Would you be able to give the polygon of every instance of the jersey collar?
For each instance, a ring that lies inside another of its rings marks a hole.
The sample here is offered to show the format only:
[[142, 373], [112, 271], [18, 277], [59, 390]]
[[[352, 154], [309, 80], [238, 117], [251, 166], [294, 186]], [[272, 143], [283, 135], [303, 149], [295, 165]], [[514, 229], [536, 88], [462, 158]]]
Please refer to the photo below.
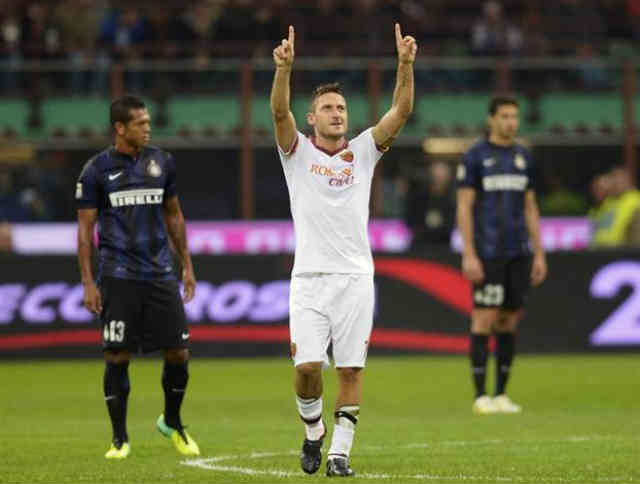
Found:
[[115, 145], [111, 145], [110, 150], [110, 155], [115, 158], [126, 161], [130, 163], [134, 163], [145, 157], [146, 147], [142, 148], [137, 157], [133, 157], [125, 153], [119, 152], [115, 147]]
[[342, 146], [337, 149], [333, 151], [328, 150], [317, 145], [316, 143], [316, 139], [314, 135], [310, 135], [309, 138], [315, 148], [323, 152], [329, 156], [331, 157], [344, 150], [348, 146], [349, 142], [345, 138], [345, 141]]

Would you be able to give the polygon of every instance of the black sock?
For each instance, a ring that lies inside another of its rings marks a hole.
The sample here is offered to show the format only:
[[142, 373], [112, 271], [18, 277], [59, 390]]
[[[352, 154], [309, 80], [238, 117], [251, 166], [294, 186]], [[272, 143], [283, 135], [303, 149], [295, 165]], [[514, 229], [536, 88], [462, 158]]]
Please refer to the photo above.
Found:
[[486, 394], [485, 386], [486, 376], [486, 370], [488, 355], [488, 340], [489, 336], [484, 334], [471, 334], [471, 351], [470, 353], [473, 379], [476, 392], [476, 398]]
[[496, 352], [496, 395], [504, 394], [511, 366], [515, 352], [515, 337], [514, 333], [507, 332], [509, 333], [499, 333], [496, 335], [497, 339]]
[[188, 368], [187, 363], [179, 364], [170, 363], [165, 361], [163, 372], [162, 381], [165, 397], [165, 412], [164, 410], [165, 421], [168, 426], [177, 429], [181, 429], [182, 425], [180, 415], [180, 409], [186, 390], [188, 379]]
[[105, 399], [113, 430], [113, 438], [122, 442], [128, 442], [128, 436], [126, 428], [127, 406], [128, 398], [130, 390], [130, 383], [128, 373], [129, 362], [115, 364], [107, 362], [105, 368], [103, 384]]

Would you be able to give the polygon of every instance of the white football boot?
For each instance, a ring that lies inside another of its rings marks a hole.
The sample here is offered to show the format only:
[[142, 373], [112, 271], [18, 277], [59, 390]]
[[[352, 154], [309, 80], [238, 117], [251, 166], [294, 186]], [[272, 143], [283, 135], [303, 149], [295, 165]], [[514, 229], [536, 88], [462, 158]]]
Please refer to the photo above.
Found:
[[522, 407], [516, 404], [510, 400], [508, 396], [503, 394], [497, 396], [493, 398], [493, 404], [497, 413], [512, 414], [519, 413], [522, 411]]
[[492, 398], [486, 395], [482, 395], [475, 400], [472, 406], [472, 413], [479, 415], [486, 415], [498, 413]]

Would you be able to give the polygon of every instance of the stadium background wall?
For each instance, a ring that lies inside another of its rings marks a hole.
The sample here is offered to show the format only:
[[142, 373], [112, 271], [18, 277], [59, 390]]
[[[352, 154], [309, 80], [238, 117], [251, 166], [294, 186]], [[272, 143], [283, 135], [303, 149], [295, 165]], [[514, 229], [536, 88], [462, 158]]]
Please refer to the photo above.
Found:
[[[563, 252], [549, 254], [550, 277], [543, 286], [532, 291], [518, 338], [519, 350], [530, 353], [640, 351], [640, 252], [596, 251], [579, 253]], [[195, 356], [220, 356], [288, 355], [288, 285], [292, 256], [196, 256], [194, 260], [199, 283], [196, 299], [185, 308], [191, 324], [192, 349]], [[376, 314], [370, 354], [393, 353], [464, 353], [467, 349], [468, 314], [471, 308], [471, 290], [459, 271], [459, 257], [446, 250], [425, 249], [424, 253], [376, 255]], [[0, 357], [100, 357], [100, 335], [97, 322], [82, 306], [82, 289], [79, 284], [75, 258], [67, 256], [25, 257], [5, 253], [0, 260]]]
[[[237, 147], [176, 147], [159, 144], [173, 153], [178, 165], [178, 188], [183, 210], [188, 220], [228, 220], [241, 218], [241, 210], [238, 200], [238, 191], [241, 185], [240, 154]], [[620, 144], [596, 146], [578, 144], [569, 146], [535, 146], [533, 153], [536, 161], [538, 174], [536, 182], [538, 192], [544, 194], [547, 190], [545, 174], [555, 174], [561, 177], [567, 187], [580, 193], [588, 193], [591, 177], [611, 164], [610, 160], [620, 160], [622, 155]], [[272, 139], [268, 138], [267, 146], [256, 147], [253, 153], [255, 158], [254, 189], [256, 219], [290, 219], [290, 202], [282, 170]], [[410, 146], [395, 146], [380, 166], [380, 172], [383, 177], [392, 177], [401, 173], [411, 179], [417, 178], [433, 155], [426, 155], [417, 143]], [[70, 176], [66, 178], [67, 186], [63, 189], [66, 194], [64, 216], [59, 221], [73, 221], [76, 217], [73, 197], [76, 179], [87, 160], [105, 147], [97, 147], [90, 150], [69, 148], [64, 151], [68, 159]], [[461, 159], [461, 155], [436, 156], [456, 163]], [[50, 152], [44, 149], [41, 155], [45, 158]]]

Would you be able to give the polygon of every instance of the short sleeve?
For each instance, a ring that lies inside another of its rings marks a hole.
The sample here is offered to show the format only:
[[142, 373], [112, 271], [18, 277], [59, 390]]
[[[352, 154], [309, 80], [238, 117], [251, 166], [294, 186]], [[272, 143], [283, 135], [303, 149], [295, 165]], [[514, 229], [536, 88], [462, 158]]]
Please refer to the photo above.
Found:
[[99, 197], [100, 189], [96, 169], [92, 161], [89, 161], [83, 169], [76, 183], [75, 200], [78, 209], [83, 209], [98, 208], [99, 202]]
[[478, 164], [474, 162], [475, 160], [473, 151], [468, 151], [464, 156], [462, 162], [458, 165], [456, 177], [458, 187], [467, 187], [477, 189], [479, 188], [479, 183], [480, 177], [477, 171]]
[[372, 132], [374, 128], [368, 128], [350, 142], [349, 144], [357, 147], [358, 151], [366, 153], [366, 158], [371, 161], [371, 165], [375, 166], [387, 150], [384, 149], [376, 145]]
[[304, 139], [304, 135], [298, 131], [296, 131], [296, 138], [288, 152], [284, 151], [276, 141], [277, 148], [280, 159], [284, 162], [289, 159], [293, 158], [298, 151], [300, 140]]
[[369, 140], [369, 144], [370, 154], [375, 165], [390, 148], [384, 148], [376, 144], [375, 140], [373, 136], [373, 128], [369, 128], [364, 132]]
[[165, 185], [165, 190], [164, 195], [165, 199], [171, 198], [177, 195], [177, 172], [175, 163], [172, 155], [168, 154], [166, 161], [167, 175]]

